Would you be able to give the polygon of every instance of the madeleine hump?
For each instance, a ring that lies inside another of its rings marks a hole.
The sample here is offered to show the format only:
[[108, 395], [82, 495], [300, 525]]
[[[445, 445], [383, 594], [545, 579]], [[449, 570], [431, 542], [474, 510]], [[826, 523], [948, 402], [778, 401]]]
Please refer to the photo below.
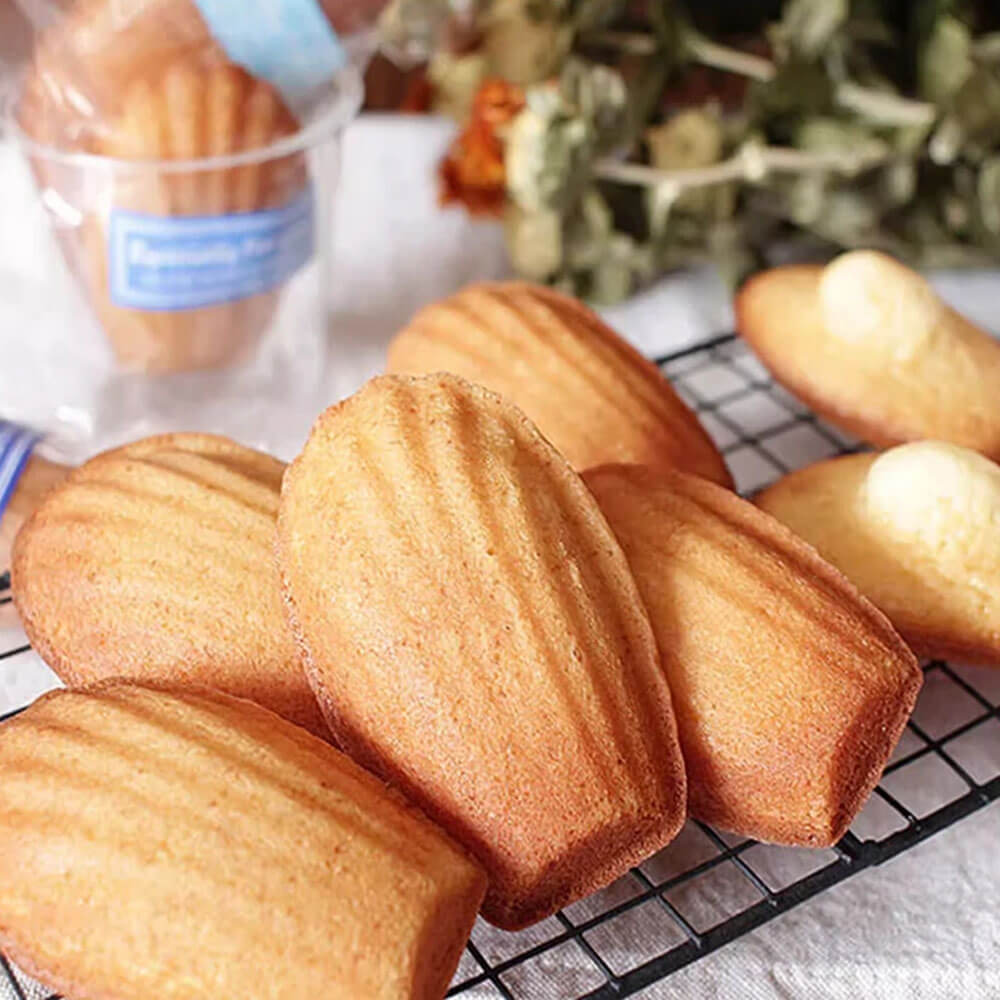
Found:
[[52, 692], [0, 728], [0, 946], [13, 961], [59, 994], [91, 1000], [219, 1000], [299, 1000], [303, 997], [386, 1000], [441, 1000], [455, 971], [485, 888], [485, 876], [466, 854], [415, 809], [335, 749], [256, 705], [209, 690], [179, 692], [115, 681], [88, 689]]
[[516, 406], [451, 374], [422, 377], [382, 376], [319, 418], [303, 451], [285, 474], [279, 518], [279, 553], [288, 610], [314, 687], [338, 741], [355, 759], [399, 788], [472, 852], [491, 880], [482, 913], [503, 928], [521, 928], [608, 883], [671, 840], [685, 818], [685, 779], [670, 698], [649, 621], [621, 549], [583, 482]]
[[756, 503], [813, 545], [883, 611], [919, 655], [1000, 667], [1000, 466], [972, 450], [943, 442], [925, 441], [902, 445], [879, 454], [848, 455], [820, 462], [787, 475], [757, 496]]
[[724, 460], [693, 412], [683, 402], [659, 370], [580, 302], [548, 288], [521, 282], [476, 284], [421, 310], [391, 344], [388, 353], [388, 371], [415, 374], [450, 371], [500, 393], [519, 406], [577, 470], [609, 462], [637, 462], [656, 467], [674, 466], [729, 487], [733, 484]]
[[650, 615], [673, 696], [689, 783], [692, 816], [747, 837], [783, 844], [827, 847], [845, 833], [877, 782], [913, 708], [923, 678], [915, 658], [884, 617], [810, 547], [773, 519], [731, 492], [691, 476], [630, 466], [611, 466], [588, 471], [584, 476], [623, 546]]
[[879, 448], [926, 438], [948, 441], [1000, 459], [1000, 343], [942, 301], [925, 278], [881, 252], [858, 250], [843, 254], [826, 266], [795, 265], [772, 269], [750, 278], [737, 295], [735, 307], [739, 332], [779, 382], [831, 422]]
[[272, 548], [284, 463], [222, 437], [197, 434], [174, 434], [148, 438], [92, 458], [51, 490], [17, 535], [12, 555], [13, 598], [29, 639], [45, 661], [67, 685], [85, 684], [112, 677], [210, 686], [253, 700], [321, 736], [329, 733], [303, 672], [284, 615]]

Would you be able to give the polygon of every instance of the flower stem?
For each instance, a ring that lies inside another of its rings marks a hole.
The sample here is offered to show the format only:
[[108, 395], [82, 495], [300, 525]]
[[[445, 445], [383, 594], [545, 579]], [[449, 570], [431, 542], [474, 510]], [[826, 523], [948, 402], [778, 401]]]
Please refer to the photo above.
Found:
[[[930, 125], [937, 116], [934, 104], [915, 100], [887, 91], [868, 88], [846, 80], [835, 87], [835, 101], [841, 107], [879, 124], [901, 127]], [[681, 34], [683, 51], [688, 58], [699, 64], [741, 75], [760, 82], [768, 82], [776, 76], [776, 65], [766, 58], [715, 42], [687, 26]], [[639, 54], [651, 54], [657, 51], [659, 44], [655, 36], [646, 33], [605, 30], [587, 34], [587, 40]]]
[[714, 42], [697, 32], [688, 28], [682, 34], [683, 47], [686, 55], [694, 61], [714, 68], [739, 74], [755, 80], [766, 82], [774, 78], [776, 71], [774, 64], [765, 58]]
[[653, 54], [659, 50], [659, 44], [654, 35], [641, 32], [636, 32], [609, 30], [598, 30], [588, 32], [582, 36], [582, 40], [587, 43], [615, 48], [634, 54], [643, 55]]
[[872, 152], [862, 153], [848, 151], [809, 152], [789, 147], [747, 145], [728, 159], [706, 167], [664, 170], [648, 165], [604, 159], [595, 163], [595, 175], [601, 179], [645, 186], [675, 185], [678, 193], [684, 190], [735, 181], [758, 182], [771, 172], [803, 173], [821, 171], [831, 171], [848, 175], [854, 175], [886, 161], [889, 154]]
[[838, 105], [879, 123], [896, 126], [927, 126], [934, 122], [937, 113], [935, 106], [929, 103], [913, 100], [888, 91], [874, 90], [849, 82], [842, 82], [835, 88], [835, 99]]

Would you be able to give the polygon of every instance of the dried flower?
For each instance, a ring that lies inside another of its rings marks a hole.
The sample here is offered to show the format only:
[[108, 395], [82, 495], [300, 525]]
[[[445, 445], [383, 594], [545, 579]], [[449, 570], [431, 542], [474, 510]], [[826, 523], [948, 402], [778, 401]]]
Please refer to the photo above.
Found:
[[524, 96], [521, 88], [502, 80], [488, 80], [481, 86], [474, 99], [469, 121], [454, 141], [440, 167], [441, 190], [440, 199], [443, 204], [460, 202], [473, 214], [500, 216], [507, 198], [506, 172], [501, 132], [524, 107]]
[[533, 16], [530, 0], [494, 0], [485, 13], [483, 19], [483, 45], [491, 73], [524, 87], [555, 75], [569, 53], [573, 35], [570, 25], [554, 16], [553, 12], [539, 11], [540, 16]]
[[446, 115], [463, 124], [469, 118], [476, 95], [488, 75], [488, 62], [486, 56], [479, 51], [457, 54], [446, 51], [436, 52], [429, 64], [427, 74], [432, 92], [432, 108], [437, 113]]
[[557, 86], [553, 84], [531, 89], [526, 96], [526, 107], [513, 121], [507, 137], [505, 160], [508, 194], [521, 208], [529, 212], [545, 209], [561, 209], [567, 206], [586, 176], [593, 136], [585, 120], [577, 116], [563, 98]]
[[[503, 215], [513, 264], [524, 273], [602, 300], [624, 294], [664, 268], [712, 259], [730, 279], [789, 255], [868, 245], [887, 250], [918, 265], [965, 265], [1000, 261], [1000, 5], [964, 0], [924, 0], [910, 5], [888, 0], [783, 0], [779, 16], [769, 21], [771, 5], [737, 5], [718, 0], [699, 0], [698, 25], [713, 25], [711, 38], [693, 25], [690, 2], [649, 3], [644, 0], [450, 0], [472, 12], [464, 37], [477, 41], [434, 64], [443, 104], [458, 111], [481, 68], [507, 80], [482, 87], [468, 123], [442, 167], [445, 200], [460, 200], [474, 211]], [[403, 8], [420, 0], [393, 0]]]
[[509, 203], [504, 216], [505, 236], [512, 264], [519, 274], [536, 281], [547, 281], [559, 272], [563, 263], [563, 251], [562, 216], [557, 212], [549, 210], [527, 212], [515, 203]]

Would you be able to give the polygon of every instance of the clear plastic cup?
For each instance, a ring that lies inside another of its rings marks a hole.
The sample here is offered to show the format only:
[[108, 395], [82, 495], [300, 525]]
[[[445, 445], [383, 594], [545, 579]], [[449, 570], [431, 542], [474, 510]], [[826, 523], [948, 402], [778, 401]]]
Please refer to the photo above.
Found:
[[[19, 122], [17, 94], [6, 104], [5, 127], [20, 147], [33, 176], [40, 209], [31, 224], [47, 226], [53, 235], [39, 301], [24, 303], [26, 327], [24, 340], [0, 343], [0, 414], [27, 421], [65, 443], [64, 454], [72, 459], [144, 434], [190, 428], [221, 433], [279, 453], [295, 449], [319, 405], [327, 364], [327, 314], [334, 201], [343, 129], [361, 106], [362, 86], [358, 73], [346, 70], [327, 89], [298, 128], [245, 153], [177, 159], [128, 159], [59, 150], [36, 141]], [[254, 128], [266, 138], [273, 121], [266, 114], [231, 127]]]

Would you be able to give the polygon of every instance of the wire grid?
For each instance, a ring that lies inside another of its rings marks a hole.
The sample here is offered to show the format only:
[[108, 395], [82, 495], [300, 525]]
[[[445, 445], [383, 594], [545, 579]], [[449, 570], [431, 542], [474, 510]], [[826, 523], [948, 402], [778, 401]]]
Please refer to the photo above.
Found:
[[[831, 850], [781, 848], [734, 837], [691, 821], [670, 846], [610, 886], [533, 927], [511, 935], [478, 921], [449, 993], [464, 1000], [609, 999], [632, 995], [858, 872], [887, 861], [1000, 797], [1000, 672], [932, 662], [925, 665], [925, 685], [917, 708], [880, 784], [847, 835]], [[719, 444], [743, 494], [753, 493], [787, 471], [816, 460], [859, 449], [858, 442], [822, 422], [774, 382], [741, 341], [729, 335], [661, 359], [661, 366]], [[0, 1000], [46, 1000], [49, 994], [0, 959]], [[34, 656], [22, 638], [0, 653], [0, 662]], [[0, 577], [0, 614], [10, 598]]]

